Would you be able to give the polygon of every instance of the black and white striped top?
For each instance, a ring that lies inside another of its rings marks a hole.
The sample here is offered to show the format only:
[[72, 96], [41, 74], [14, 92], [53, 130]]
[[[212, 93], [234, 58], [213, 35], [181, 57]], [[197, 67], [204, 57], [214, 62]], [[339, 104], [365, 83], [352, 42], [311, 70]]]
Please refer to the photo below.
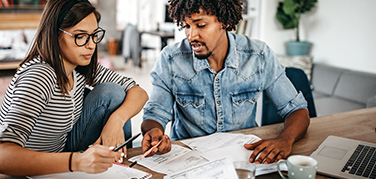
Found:
[[[81, 113], [83, 102], [83, 94], [86, 83], [83, 75], [77, 72], [74, 73], [74, 87], [70, 94], [64, 97], [57, 83], [57, 78], [52, 67], [45, 63], [41, 63], [39, 59], [35, 59], [25, 64], [17, 71], [8, 88], [3, 101], [0, 112], [0, 142], [12, 142], [29, 149], [38, 151], [53, 152], [61, 152], [64, 148], [66, 140], [67, 134], [79, 118]], [[120, 84], [126, 92], [136, 83], [133, 79], [122, 76], [98, 64], [97, 73], [95, 83], [98, 84], [105, 82], [114, 82]]]

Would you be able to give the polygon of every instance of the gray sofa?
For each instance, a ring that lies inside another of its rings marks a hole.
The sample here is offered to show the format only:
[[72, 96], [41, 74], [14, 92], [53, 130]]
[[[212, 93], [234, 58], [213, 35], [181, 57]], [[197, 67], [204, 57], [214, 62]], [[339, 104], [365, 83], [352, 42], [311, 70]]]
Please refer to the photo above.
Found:
[[311, 82], [313, 90], [312, 89], [317, 116], [321, 116], [354, 110], [376, 106], [376, 74], [355, 71], [334, 67], [322, 64], [314, 64], [312, 68], [312, 77]]

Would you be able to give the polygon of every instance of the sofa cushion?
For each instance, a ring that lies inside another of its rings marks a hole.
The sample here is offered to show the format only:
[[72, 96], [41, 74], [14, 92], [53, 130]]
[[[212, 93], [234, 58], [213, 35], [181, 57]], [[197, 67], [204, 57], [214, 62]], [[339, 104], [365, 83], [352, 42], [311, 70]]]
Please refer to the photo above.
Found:
[[329, 95], [315, 91], [312, 91], [312, 94], [314, 99], [325, 98], [330, 97], [330, 95]]
[[29, 46], [32, 44], [36, 36], [37, 30], [38, 29], [24, 29], [23, 32], [25, 36], [26, 40], [26, 42], [28, 45]]
[[350, 102], [350, 101], [337, 98], [333, 97], [328, 97], [324, 98], [325, 97], [321, 98], [315, 99], [315, 107], [317, 112], [317, 116], [322, 116], [334, 114], [344, 112], [360, 109], [364, 108], [366, 107], [365, 103], [364, 105], [357, 103]]
[[376, 96], [372, 97], [371, 98], [367, 100], [366, 108], [367, 106], [367, 108], [376, 107]]
[[319, 93], [328, 95], [332, 95], [338, 82], [340, 75], [346, 70], [344, 69], [333, 67], [321, 64], [314, 64], [313, 67], [312, 75], [312, 79], [313, 91]]
[[376, 95], [376, 74], [354, 71], [346, 71], [341, 76], [336, 88], [334, 92], [334, 96], [352, 101], [364, 104], [366, 104], [368, 100]]
[[23, 46], [22, 47], [26, 46], [26, 43], [24, 37], [23, 30], [19, 29], [20, 30], [0, 30], [0, 47], [3, 48], [9, 47], [12, 48], [20, 48], [19, 45]]
[[24, 39], [24, 35], [22, 30], [0, 30], [0, 61], [3, 60], [19, 60], [25, 58], [28, 49], [28, 45], [26, 43]]

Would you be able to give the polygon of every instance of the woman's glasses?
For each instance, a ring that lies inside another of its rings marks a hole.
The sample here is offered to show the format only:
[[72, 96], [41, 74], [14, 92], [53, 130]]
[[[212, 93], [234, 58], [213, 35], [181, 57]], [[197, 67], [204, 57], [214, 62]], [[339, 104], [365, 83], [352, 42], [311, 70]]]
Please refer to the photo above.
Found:
[[89, 41], [90, 37], [92, 37], [92, 39], [95, 44], [98, 44], [103, 38], [105, 34], [105, 30], [100, 28], [95, 32], [93, 34], [83, 33], [76, 34], [74, 35], [60, 28], [58, 29], [66, 34], [71, 36], [75, 38], [75, 44], [80, 47], [86, 45]]

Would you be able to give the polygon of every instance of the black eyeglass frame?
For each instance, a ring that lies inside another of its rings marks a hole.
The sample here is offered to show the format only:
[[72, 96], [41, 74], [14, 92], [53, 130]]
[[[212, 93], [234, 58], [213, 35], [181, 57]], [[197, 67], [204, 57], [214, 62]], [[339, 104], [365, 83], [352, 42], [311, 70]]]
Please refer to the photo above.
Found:
[[[75, 38], [75, 44], [79, 47], [85, 46], [89, 41], [90, 37], [91, 37], [91, 38], [95, 44], [96, 44], [100, 43], [103, 39], [105, 35], [106, 30], [103, 29], [99, 27], [97, 31], [92, 34], [85, 33], [73, 34], [70, 33], [60, 28], [58, 29], [61, 31], [66, 34], [71, 36]], [[84, 44], [80, 45], [77, 42], [77, 37], [81, 35], [88, 35], [88, 39], [87, 37], [86, 40]], [[94, 36], [99, 32], [103, 32], [102, 38], [98, 41], [94, 41]]]

